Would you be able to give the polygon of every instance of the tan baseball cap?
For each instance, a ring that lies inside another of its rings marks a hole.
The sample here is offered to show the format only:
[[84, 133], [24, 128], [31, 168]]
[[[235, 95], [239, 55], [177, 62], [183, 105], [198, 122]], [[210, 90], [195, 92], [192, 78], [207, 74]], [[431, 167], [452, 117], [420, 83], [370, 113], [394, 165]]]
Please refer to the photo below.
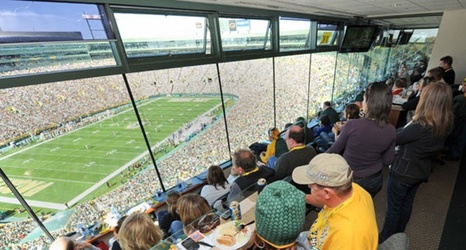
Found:
[[294, 169], [292, 176], [293, 181], [299, 184], [306, 185], [315, 183], [322, 186], [333, 187], [338, 187], [343, 185], [347, 183], [352, 180], [353, 172], [348, 164], [344, 158], [338, 154], [322, 153], [313, 158], [308, 165], [300, 166]]

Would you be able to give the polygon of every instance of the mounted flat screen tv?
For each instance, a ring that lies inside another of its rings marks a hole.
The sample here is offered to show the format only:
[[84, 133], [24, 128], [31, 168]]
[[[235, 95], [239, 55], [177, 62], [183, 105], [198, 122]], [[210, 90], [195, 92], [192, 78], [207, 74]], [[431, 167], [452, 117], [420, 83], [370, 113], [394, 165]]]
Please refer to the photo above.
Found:
[[344, 38], [339, 51], [343, 53], [348, 52], [366, 52], [370, 49], [377, 34], [378, 28], [377, 26], [365, 25], [364, 26], [358, 25], [351, 25], [347, 26]]
[[400, 31], [399, 35], [397, 39], [397, 45], [403, 45], [408, 44], [410, 39], [413, 34], [413, 32], [410, 32]]

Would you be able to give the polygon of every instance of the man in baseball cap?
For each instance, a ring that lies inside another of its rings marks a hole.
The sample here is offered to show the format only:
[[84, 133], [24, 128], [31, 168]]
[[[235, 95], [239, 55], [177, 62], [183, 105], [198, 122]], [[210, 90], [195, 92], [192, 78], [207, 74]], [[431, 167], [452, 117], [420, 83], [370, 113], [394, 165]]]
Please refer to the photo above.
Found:
[[377, 249], [378, 243], [378, 232], [373, 202], [371, 196], [362, 188], [357, 184], [352, 182], [353, 176], [353, 172], [344, 158], [338, 154], [322, 153], [313, 158], [308, 165], [298, 167], [293, 171], [292, 178], [294, 182], [309, 186], [311, 193], [306, 195], [306, 202], [317, 207], [322, 207], [315, 222], [312, 225], [307, 238], [309, 246], [320, 250], [327, 249], [355, 249], [362, 250]]

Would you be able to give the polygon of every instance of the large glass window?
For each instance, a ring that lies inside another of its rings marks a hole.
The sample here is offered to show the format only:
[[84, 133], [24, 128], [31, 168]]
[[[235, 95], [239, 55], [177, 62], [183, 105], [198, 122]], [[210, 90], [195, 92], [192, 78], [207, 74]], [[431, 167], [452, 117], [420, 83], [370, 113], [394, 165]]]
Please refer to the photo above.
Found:
[[271, 50], [271, 24], [270, 20], [251, 19], [229, 18], [219, 18], [220, 29], [220, 33], [223, 51], [233, 51], [256, 50]]
[[[128, 207], [151, 197], [151, 186], [157, 186], [157, 180], [143, 178], [142, 172], [154, 170], [142, 168], [141, 154], [147, 152], [137, 122], [125, 85], [121, 76], [109, 76], [5, 89], [0, 90], [2, 98], [0, 113], [3, 125], [0, 129], [1, 151], [0, 161], [2, 168], [21, 194], [28, 202], [50, 231], [57, 235], [72, 231], [78, 231], [98, 223], [105, 223], [100, 219], [112, 209], [123, 213]], [[44, 238], [37, 238], [42, 234], [40, 229], [33, 231], [35, 224], [28, 220], [24, 209], [16, 204], [16, 200], [4, 183], [0, 182], [1, 210], [17, 218], [24, 220], [1, 231], [0, 248], [5, 249], [20, 243], [35, 245], [44, 242]], [[141, 100], [140, 106], [147, 104], [148, 100]], [[141, 89], [148, 87], [140, 83]]]
[[273, 126], [273, 77], [272, 58], [224, 63], [219, 65], [222, 78], [222, 85], [223, 93], [236, 101], [235, 105], [229, 108], [227, 115], [227, 119], [231, 150], [233, 151], [239, 148], [246, 148], [254, 142], [268, 139], [267, 130]]
[[120, 13], [116, 12], [115, 16], [119, 31], [122, 38], [126, 53], [128, 57], [163, 56], [186, 54], [210, 54], [210, 32], [207, 17], [199, 16], [186, 16], [159, 14]]
[[[275, 59], [276, 79], [276, 99], [277, 121], [277, 126], [281, 131], [286, 123], [294, 123], [298, 117], [304, 117], [306, 120], [307, 114], [308, 91], [309, 79], [309, 59], [310, 55], [301, 55], [297, 56], [292, 56], [280, 57]], [[311, 92], [313, 97], [315, 93]]]
[[[210, 165], [218, 165], [230, 159], [229, 154], [222, 108], [222, 100], [220, 95], [218, 79], [215, 65], [206, 65], [191, 67], [179, 68], [130, 74], [129, 79], [131, 87], [137, 94], [139, 100], [144, 100], [145, 104], [140, 106], [139, 111], [145, 130], [146, 134], [156, 158], [158, 168], [161, 174], [165, 189], [180, 183], [185, 186], [192, 184], [187, 180], [207, 170]], [[236, 104], [238, 98], [225, 92], [224, 97], [224, 103], [227, 110], [227, 117]], [[155, 172], [149, 171], [150, 179], [157, 179]], [[160, 190], [162, 188], [152, 185], [154, 193], [156, 188]]]
[[0, 6], [0, 77], [31, 74], [43, 72], [52, 72], [68, 70], [109, 66], [115, 66], [116, 64], [112, 49], [114, 42], [108, 40], [104, 25], [105, 19], [99, 9], [99, 5], [91, 4], [77, 4], [29, 1], [13, 1], [5, 0]]
[[323, 102], [332, 100], [333, 85], [335, 74], [334, 76], [334, 71], [336, 66], [335, 63], [337, 59], [336, 56], [337, 56], [336, 52], [328, 52], [324, 53], [319, 53], [311, 54], [311, 78], [310, 91], [309, 114], [310, 117], [315, 117], [322, 107]]
[[279, 25], [280, 35], [279, 33], [280, 41], [280, 51], [284, 51], [303, 50], [310, 49], [311, 24], [311, 20], [303, 20], [287, 18], [282, 17], [279, 21]]

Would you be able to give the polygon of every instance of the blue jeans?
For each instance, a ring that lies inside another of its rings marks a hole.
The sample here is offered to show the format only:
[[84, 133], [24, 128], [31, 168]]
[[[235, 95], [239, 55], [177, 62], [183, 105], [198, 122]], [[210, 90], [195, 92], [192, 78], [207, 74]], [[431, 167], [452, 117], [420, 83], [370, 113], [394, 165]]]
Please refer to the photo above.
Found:
[[414, 200], [416, 192], [421, 183], [413, 184], [407, 184], [403, 182], [397, 180], [389, 175], [387, 182], [386, 199], [386, 212], [384, 225], [382, 230], [379, 236], [379, 243], [381, 243], [395, 233], [404, 232], [411, 215]]
[[355, 177], [354, 182], [358, 184], [363, 188], [370, 194], [373, 199], [377, 193], [382, 189], [383, 181], [383, 175], [381, 170], [379, 173], [373, 176], [369, 177], [356, 178]]

